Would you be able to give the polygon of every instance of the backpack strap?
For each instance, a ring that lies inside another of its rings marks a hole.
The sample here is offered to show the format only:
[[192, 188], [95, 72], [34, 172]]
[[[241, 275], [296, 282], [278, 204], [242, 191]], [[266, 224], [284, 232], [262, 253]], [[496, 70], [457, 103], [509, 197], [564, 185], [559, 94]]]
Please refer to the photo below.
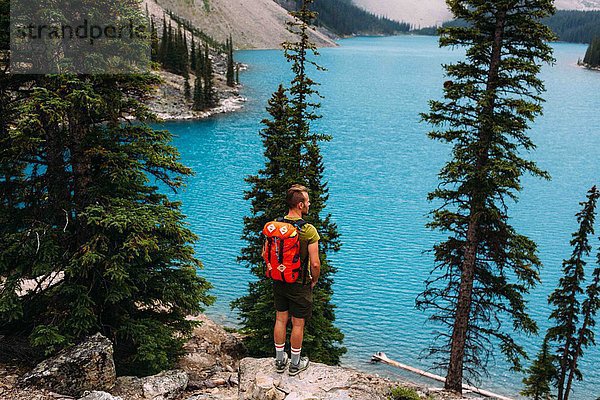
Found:
[[290, 224], [297, 228], [297, 229], [302, 230], [303, 226], [307, 224], [307, 222], [302, 219], [297, 220], [293, 220], [287, 219], [283, 217], [281, 217], [276, 220], [278, 222], [285, 222]]

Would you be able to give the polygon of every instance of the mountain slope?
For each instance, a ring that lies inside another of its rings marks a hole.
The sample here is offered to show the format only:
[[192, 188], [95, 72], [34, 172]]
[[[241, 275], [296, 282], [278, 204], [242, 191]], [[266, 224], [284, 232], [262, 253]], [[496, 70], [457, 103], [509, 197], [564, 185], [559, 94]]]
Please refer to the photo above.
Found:
[[[311, 5], [311, 9], [318, 14], [315, 24], [319, 26], [323, 26], [336, 34], [344, 36], [353, 35], [393, 35], [410, 30], [410, 25], [383, 17], [377, 16], [354, 4], [352, 0], [317, 0]], [[293, 10], [297, 9], [300, 0], [274, 0], [287, 10]]]
[[[378, 15], [383, 15], [395, 20], [408, 22], [412, 24], [416, 27], [422, 27], [434, 25], [441, 25], [441, 23], [452, 18], [451, 14], [448, 10], [444, 0], [353, 0], [356, 4]], [[556, 0], [556, 5], [558, 9], [581, 10], [587, 11], [592, 10], [600, 10], [600, 0]]]
[[[234, 46], [239, 49], [258, 48], [279, 48], [282, 42], [294, 38], [285, 29], [285, 22], [291, 19], [286, 10], [272, 0], [144, 0], [152, 8], [159, 7], [170, 10], [180, 17], [185, 19], [218, 41], [224, 43], [231, 33], [233, 38]], [[319, 46], [336, 46], [335, 42], [323, 32], [315, 31], [311, 33], [313, 41]]]

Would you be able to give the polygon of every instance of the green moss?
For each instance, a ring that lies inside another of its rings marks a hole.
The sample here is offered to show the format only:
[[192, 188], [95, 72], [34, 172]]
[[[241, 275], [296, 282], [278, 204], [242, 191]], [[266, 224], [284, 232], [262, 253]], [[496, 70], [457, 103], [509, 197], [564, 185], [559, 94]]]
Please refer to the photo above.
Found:
[[399, 386], [395, 388], [391, 389], [388, 399], [391, 400], [420, 400], [420, 397], [417, 392], [413, 389]]

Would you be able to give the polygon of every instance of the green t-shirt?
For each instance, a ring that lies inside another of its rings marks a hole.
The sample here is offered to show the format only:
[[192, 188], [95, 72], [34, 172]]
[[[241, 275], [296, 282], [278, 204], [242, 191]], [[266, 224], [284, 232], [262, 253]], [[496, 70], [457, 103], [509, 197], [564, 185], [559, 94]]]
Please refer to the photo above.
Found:
[[[319, 241], [320, 237], [315, 227], [311, 224], [306, 223], [299, 232], [300, 244], [300, 251], [301, 261], [302, 265], [307, 265], [305, 264], [308, 260], [308, 245]], [[287, 215], [283, 218], [294, 221], [301, 219], [297, 217], [292, 217]]]

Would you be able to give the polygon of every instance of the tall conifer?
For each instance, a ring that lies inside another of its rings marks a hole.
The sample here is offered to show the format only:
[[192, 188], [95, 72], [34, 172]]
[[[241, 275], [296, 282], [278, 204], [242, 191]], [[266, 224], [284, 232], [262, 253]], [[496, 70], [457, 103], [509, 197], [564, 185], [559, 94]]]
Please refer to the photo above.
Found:
[[196, 60], [197, 62], [196, 56], [197, 58], [196, 51], [196, 47], [195, 42], [194, 35], [192, 32], [191, 36], [190, 55], [190, 70], [193, 72], [197, 71], [196, 70]]
[[159, 57], [159, 41], [157, 31], [154, 20], [154, 18], [151, 18], [151, 60], [154, 61], [158, 61]]
[[308, 52], [316, 52], [308, 36], [309, 23], [315, 16], [308, 8], [312, 1], [303, 1], [299, 11], [291, 13], [294, 18], [288, 29], [298, 38], [297, 43], [285, 43], [286, 57], [291, 64], [294, 75], [288, 95], [282, 86], [273, 94], [267, 109], [272, 118], [263, 120], [265, 127], [261, 132], [266, 160], [265, 168], [260, 170], [258, 174], [247, 178], [252, 188], [245, 195], [252, 203], [252, 215], [244, 219], [244, 238], [248, 244], [243, 250], [240, 258], [259, 279], [250, 283], [248, 293], [231, 304], [239, 310], [244, 328], [249, 335], [247, 344], [251, 353], [260, 356], [268, 356], [273, 354], [272, 337], [275, 314], [273, 304], [272, 283], [265, 278], [261, 253], [263, 238], [261, 232], [265, 223], [286, 214], [285, 192], [293, 183], [305, 184], [311, 193], [311, 212], [306, 217], [307, 222], [312, 223], [321, 235], [320, 247], [321, 255], [321, 277], [313, 293], [314, 303], [313, 316], [306, 326], [302, 351], [313, 360], [337, 365], [346, 349], [340, 346], [344, 336], [333, 324], [335, 319], [334, 306], [331, 302], [334, 268], [327, 260], [328, 254], [339, 249], [340, 245], [336, 226], [332, 222], [329, 214], [323, 215], [327, 196], [327, 185], [323, 181], [323, 165], [318, 143], [330, 137], [312, 132], [309, 124], [319, 117], [314, 111], [319, 105], [311, 100], [318, 95], [314, 88], [315, 82], [308, 77], [306, 67], [315, 63], [308, 59]]
[[227, 42], [227, 64], [226, 77], [227, 85], [231, 87], [235, 86], [235, 78], [233, 52], [233, 43], [231, 34]]
[[[556, 344], [557, 348], [556, 360], [558, 400], [568, 400], [570, 386], [574, 375], [582, 376], [577, 367], [577, 360], [581, 353], [581, 347], [588, 344], [590, 335], [593, 339], [593, 333], [589, 328], [594, 325], [593, 317], [597, 308], [596, 289], [593, 281], [588, 291], [590, 296], [585, 304], [585, 312], [582, 312], [581, 296], [584, 292], [583, 283], [585, 279], [585, 273], [586, 259], [592, 250], [589, 240], [590, 236], [594, 235], [594, 226], [597, 202], [600, 194], [595, 186], [588, 193], [586, 201], [581, 203], [582, 209], [577, 215], [579, 230], [572, 235], [571, 245], [573, 249], [571, 257], [563, 262], [563, 275], [556, 290], [549, 297], [549, 303], [554, 307], [549, 318], [557, 323], [547, 331], [547, 338], [550, 344]], [[579, 317], [583, 314], [585, 321], [578, 332]]]
[[208, 44], [205, 44], [203, 67], [203, 77], [204, 85], [203, 89], [204, 97], [204, 104], [205, 108], [213, 108], [216, 104], [214, 90], [213, 71], [212, 62], [209, 49]]
[[167, 28], [166, 17], [163, 13], [163, 24], [162, 35], [160, 39], [160, 42], [158, 54], [158, 59], [161, 64], [164, 64], [166, 59], [167, 51], [168, 32]]
[[542, 112], [540, 93], [544, 90], [543, 82], [537, 77], [543, 62], [552, 62], [551, 49], [547, 43], [554, 35], [539, 21], [554, 11], [552, 0], [521, 1], [503, 0], [485, 2], [447, 0], [448, 5], [455, 17], [467, 21], [466, 26], [441, 28], [440, 45], [465, 47], [467, 60], [444, 66], [449, 79], [444, 85], [444, 101], [430, 101], [430, 112], [422, 117], [435, 128], [428, 136], [453, 145], [453, 157], [438, 174], [442, 184], [428, 196], [438, 203], [428, 227], [449, 234], [446, 240], [434, 246], [435, 266], [423, 292], [417, 299], [417, 307], [430, 313], [430, 320], [444, 327], [430, 348], [429, 355], [435, 358], [435, 366], [447, 370], [445, 388], [461, 393], [464, 371], [468, 380], [486, 372], [486, 364], [496, 341], [512, 366], [519, 370], [525, 351], [513, 338], [513, 331], [537, 333], [537, 324], [528, 316], [524, 296], [539, 280], [538, 269], [541, 265], [534, 242], [519, 233], [509, 224], [508, 201], [517, 197], [523, 174], [548, 177], [535, 163], [521, 157], [519, 152], [535, 149], [534, 145], [526, 133], [529, 123]]

